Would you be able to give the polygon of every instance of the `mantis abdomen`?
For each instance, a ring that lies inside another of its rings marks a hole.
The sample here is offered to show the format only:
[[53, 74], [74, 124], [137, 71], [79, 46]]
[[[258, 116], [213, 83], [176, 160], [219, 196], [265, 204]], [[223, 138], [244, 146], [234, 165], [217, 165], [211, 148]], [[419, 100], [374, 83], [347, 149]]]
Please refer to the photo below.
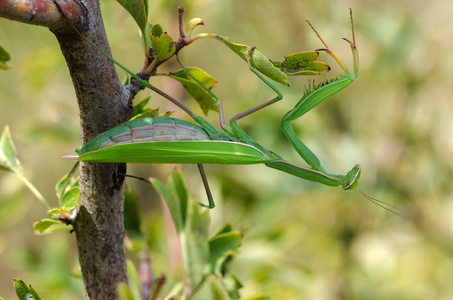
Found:
[[77, 154], [81, 154], [117, 145], [133, 143], [156, 142], [168, 142], [182, 140], [209, 140], [207, 133], [200, 127], [185, 121], [177, 119], [165, 117], [156, 117], [154, 118], [143, 118], [127, 122], [117, 126], [99, 135], [95, 138], [85, 145], [76, 149]]
[[225, 141], [211, 140], [204, 129], [192, 123], [177, 119], [165, 117], [158, 117], [154, 118], [143, 118], [124, 123], [101, 134], [85, 145], [75, 150], [79, 155], [78, 160], [86, 162], [134, 163], [170, 163], [199, 164], [203, 163], [214, 164], [256, 164], [264, 162], [270, 159], [262, 151], [250, 145], [234, 141]]

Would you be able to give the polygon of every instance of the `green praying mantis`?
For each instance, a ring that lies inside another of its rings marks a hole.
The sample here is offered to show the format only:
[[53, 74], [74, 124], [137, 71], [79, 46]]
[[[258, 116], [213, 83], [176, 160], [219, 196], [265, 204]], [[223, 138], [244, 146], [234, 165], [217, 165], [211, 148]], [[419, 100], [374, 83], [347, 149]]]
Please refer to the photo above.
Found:
[[[245, 133], [237, 123], [237, 121], [282, 99], [282, 94], [251, 66], [249, 59], [254, 48], [250, 50], [247, 60], [250, 69], [269, 87], [277, 94], [275, 98], [238, 114], [231, 118], [228, 126], [226, 125], [221, 100], [213, 94], [193, 77], [200, 85], [218, 101], [220, 125], [223, 131], [218, 130], [203, 118], [197, 115], [182, 103], [156, 88], [124, 67], [89, 41], [88, 42], [146, 87], [166, 98], [186, 112], [198, 125], [175, 118], [165, 117], [154, 117], [138, 119], [124, 123], [99, 135], [86, 144], [76, 149], [77, 156], [65, 156], [83, 162], [106, 163], [166, 163], [197, 164], [207, 193], [209, 204], [204, 206], [210, 208], [215, 206], [202, 164], [262, 164], [304, 179], [330, 186], [340, 186], [345, 190], [352, 190], [356, 188], [361, 174], [361, 168], [358, 163], [345, 175], [332, 174], [325, 171], [316, 155], [301, 141], [292, 128], [291, 122], [299, 118], [352, 83], [358, 76], [359, 63], [354, 31], [352, 9], [350, 13], [351, 21], [352, 40], [343, 38], [350, 45], [353, 57], [353, 72], [351, 73], [341, 59], [326, 44], [311, 24], [307, 21], [325, 47], [316, 51], [327, 52], [345, 72], [336, 79], [319, 84], [311, 83], [298, 103], [282, 118], [281, 127], [292, 146], [311, 168], [301, 167], [287, 161], [277, 154], [260, 145]], [[382, 202], [367, 195], [357, 189], [364, 197], [387, 210], [392, 211], [377, 202]]]

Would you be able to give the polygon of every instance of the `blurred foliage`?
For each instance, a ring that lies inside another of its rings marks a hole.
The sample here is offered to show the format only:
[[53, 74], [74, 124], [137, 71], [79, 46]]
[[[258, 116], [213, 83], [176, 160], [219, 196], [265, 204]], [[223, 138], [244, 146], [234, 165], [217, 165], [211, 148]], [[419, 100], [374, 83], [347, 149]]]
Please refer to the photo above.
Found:
[[[452, 40], [448, 38], [452, 27], [452, 3], [434, 0], [429, 3], [408, 1], [299, 1], [199, 1], [150, 1], [149, 21], [162, 24], [172, 35], [177, 36], [177, 7], [184, 6], [186, 20], [197, 16], [203, 19], [206, 31], [232, 37], [233, 41], [255, 46], [269, 58], [279, 58], [289, 53], [320, 48], [320, 42], [304, 21], [308, 18], [329, 45], [351, 66], [349, 46], [341, 38], [350, 37], [349, 6], [353, 9], [360, 60], [359, 77], [352, 85], [296, 122], [299, 135], [318, 156], [328, 172], [341, 173], [360, 162], [363, 170], [360, 188], [375, 197], [396, 206], [407, 218], [400, 218], [370, 203], [358, 194], [304, 181], [262, 166], [207, 166], [206, 170], [218, 206], [210, 212], [214, 231], [227, 221], [247, 232], [232, 267], [234, 272], [244, 285], [242, 297], [264, 292], [275, 299], [451, 299], [453, 295], [450, 279], [453, 275], [452, 237], [453, 201], [452, 185], [453, 123], [451, 116], [453, 91], [448, 83], [453, 74]], [[0, 19], [1, 44], [11, 55], [10, 70], [0, 72], [0, 129], [9, 124], [25, 174], [53, 206], [59, 204], [54, 191], [55, 184], [74, 162], [62, 160], [61, 155], [71, 154], [78, 143], [78, 116], [75, 97], [67, 69], [55, 39], [47, 29]], [[14, 300], [13, 278], [20, 278], [37, 289], [43, 299], [80, 299], [83, 289], [81, 281], [71, 276], [77, 257], [74, 237], [66, 231], [38, 237], [33, 234], [32, 223], [47, 216], [46, 210], [11, 173], [0, 173], [0, 260], [0, 296]], [[180, 57], [184, 65], [201, 67], [219, 82], [213, 91], [223, 99], [227, 117], [274, 96], [247, 68], [243, 62], [217, 42], [202, 39], [181, 52]], [[140, 182], [128, 181], [139, 195], [143, 230], [147, 235], [147, 247], [151, 253], [153, 276], [164, 274], [171, 280], [181, 273], [182, 264], [178, 241], [168, 213], [151, 187]], [[286, 97], [271, 109], [264, 110], [241, 121], [243, 128], [259, 142], [292, 161], [300, 161], [284, 137], [279, 126], [281, 117], [300, 99], [307, 78], [291, 79], [292, 87], [279, 86]], [[105, 24], [115, 58], [135, 72], [142, 66], [142, 47], [134, 20], [116, 3], [103, 1]], [[166, 179], [174, 165], [138, 165], [129, 167], [129, 174]], [[156, 78], [151, 82], [179, 99], [186, 97], [186, 103], [196, 110], [196, 103], [186, 95], [180, 85], [168, 78]], [[190, 192], [200, 199], [206, 197], [195, 166], [183, 166], [183, 172]], [[175, 117], [186, 118], [185, 114], [153, 94], [149, 103], [163, 111], [173, 110]], [[335, 69], [323, 76], [330, 79], [341, 71]], [[211, 113], [208, 120], [217, 125], [216, 113]], [[321, 52], [321, 59], [333, 64], [328, 56]]]

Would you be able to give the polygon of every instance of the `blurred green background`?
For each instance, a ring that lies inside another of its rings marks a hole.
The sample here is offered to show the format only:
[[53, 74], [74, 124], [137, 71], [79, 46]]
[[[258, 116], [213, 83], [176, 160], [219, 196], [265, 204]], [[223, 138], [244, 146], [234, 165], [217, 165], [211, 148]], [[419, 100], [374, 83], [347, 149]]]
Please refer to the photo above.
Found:
[[[359, 162], [363, 170], [359, 188], [372, 196], [396, 206], [403, 219], [371, 203], [354, 191], [347, 192], [305, 181], [263, 166], [206, 166], [217, 206], [211, 213], [213, 231], [227, 221], [246, 229], [242, 250], [232, 267], [244, 285], [242, 296], [263, 292], [275, 299], [453, 299], [453, 242], [452, 238], [453, 202], [452, 184], [453, 140], [453, 91], [451, 82], [453, 75], [452, 3], [438, 0], [428, 1], [295, 1], [150, 1], [150, 22], [161, 24], [173, 37], [177, 37], [177, 6], [185, 7], [185, 20], [200, 16], [206, 25], [195, 32], [209, 32], [231, 37], [234, 42], [255, 46], [269, 58], [277, 60], [290, 53], [321, 48], [321, 44], [304, 20], [309, 19], [329, 46], [343, 58], [348, 66], [352, 66], [350, 47], [340, 38], [351, 37], [348, 7], [353, 9], [360, 60], [360, 75], [352, 85], [293, 124], [301, 138], [318, 156], [328, 172], [342, 174]], [[0, 72], [0, 128], [9, 125], [26, 175], [52, 204], [57, 206], [54, 185], [72, 166], [73, 162], [61, 159], [79, 145], [79, 128], [76, 101], [68, 71], [55, 38], [47, 29], [0, 19], [0, 44], [12, 53], [11, 70]], [[0, 296], [14, 300], [12, 278], [20, 278], [33, 285], [45, 299], [81, 299], [83, 294], [81, 281], [70, 276], [77, 260], [74, 236], [65, 232], [42, 236], [34, 236], [32, 223], [47, 216], [45, 209], [16, 177], [2, 171], [0, 178]], [[223, 99], [227, 117], [274, 96], [251, 72], [243, 62], [219, 42], [207, 39], [198, 41], [180, 53], [185, 66], [200, 66], [219, 81], [213, 91]], [[301, 97], [308, 78], [291, 78], [292, 88], [279, 87], [284, 93], [284, 100], [239, 122], [244, 129], [259, 142], [293, 162], [303, 163], [284, 137], [279, 125], [281, 118]], [[162, 235], [152, 248], [155, 274], [178, 272], [179, 250], [166, 214], [151, 186], [131, 181], [131, 185], [141, 196], [143, 226]], [[142, 49], [134, 21], [115, 1], [102, 1], [104, 20], [114, 56], [133, 71], [138, 71], [142, 64]], [[127, 168], [130, 174], [166, 179], [174, 165], [138, 165]], [[201, 201], [206, 200], [196, 166], [178, 166], [183, 168], [189, 191]], [[201, 112], [175, 81], [157, 78], [151, 82]], [[151, 106], [176, 111], [174, 116], [187, 119], [185, 114], [153, 94]], [[335, 68], [323, 78], [332, 78], [341, 72], [326, 54], [320, 57]], [[214, 112], [207, 118], [217, 125], [218, 119]], [[176, 64], [166, 64], [168, 72], [177, 69]], [[138, 100], [149, 94], [143, 91]]]

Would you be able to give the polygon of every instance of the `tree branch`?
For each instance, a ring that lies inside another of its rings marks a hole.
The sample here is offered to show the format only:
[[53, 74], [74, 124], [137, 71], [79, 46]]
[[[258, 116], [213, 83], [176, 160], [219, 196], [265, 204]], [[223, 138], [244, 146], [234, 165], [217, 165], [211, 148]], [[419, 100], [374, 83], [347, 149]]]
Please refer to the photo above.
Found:
[[[60, 12], [58, 8], [53, 1], [45, 0], [24, 0], [20, 1], [14, 0], [0, 0], [0, 17], [35, 25], [44, 26], [56, 30], [66, 28], [68, 25], [65, 17]], [[67, 18], [72, 24], [77, 24], [76, 28], [83, 28], [87, 23], [86, 17], [87, 13], [87, 10], [83, 3], [78, 1], [65, 1], [59, 0], [56, 1], [63, 11], [64, 11]]]
[[[132, 107], [131, 103], [136, 92], [121, 86], [114, 64], [81, 38], [68, 21], [76, 28], [107, 53], [111, 54], [106, 36], [98, 0], [68, 1], [20, 0], [0, 0], [0, 16], [25, 23], [46, 26], [55, 34], [67, 63], [76, 93], [79, 109], [82, 143], [85, 143], [104, 131], [128, 120]], [[72, 223], [76, 234], [79, 256], [87, 299], [117, 299], [117, 284], [127, 280], [126, 261], [124, 246], [124, 223], [123, 216], [124, 194], [124, 178], [116, 174], [126, 174], [126, 164], [105, 164], [81, 163], [79, 184], [81, 193], [77, 215]]]
[[[79, 252], [79, 260], [81, 264], [87, 299], [117, 299], [116, 287], [119, 282], [127, 280], [126, 263], [124, 245], [124, 223], [123, 219], [124, 189], [123, 178], [119, 178], [116, 174], [126, 174], [126, 164], [99, 164], [81, 163], [80, 180], [81, 196], [79, 210], [74, 224]], [[114, 64], [76, 34], [68, 34], [68, 28], [63, 28], [56, 30], [52, 29], [59, 42], [62, 52], [66, 59], [72, 78], [78, 100], [81, 123], [81, 135], [82, 143], [86, 143], [97, 135], [115, 126], [128, 120], [131, 109], [131, 95], [121, 84], [115, 69]], [[104, 29], [98, 1], [85, 1], [85, 5], [90, 13], [87, 15], [88, 29], [83, 33], [87, 36], [106, 52], [110, 54], [108, 43]]]

